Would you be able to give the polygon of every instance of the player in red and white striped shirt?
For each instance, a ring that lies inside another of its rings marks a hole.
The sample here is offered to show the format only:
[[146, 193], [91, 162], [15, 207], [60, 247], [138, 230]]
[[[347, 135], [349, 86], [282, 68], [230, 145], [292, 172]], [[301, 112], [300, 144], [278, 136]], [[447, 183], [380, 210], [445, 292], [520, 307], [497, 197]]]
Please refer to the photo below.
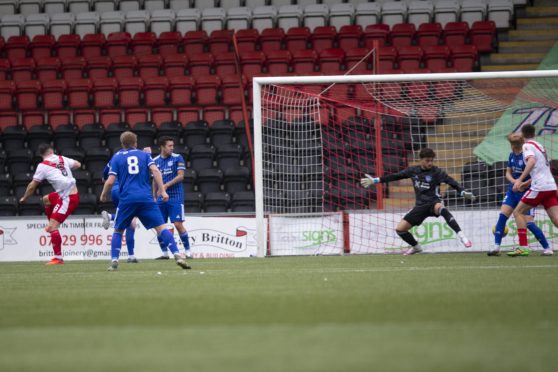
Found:
[[[513, 251], [507, 254], [511, 256], [525, 256], [529, 255], [528, 243], [526, 232], [526, 221], [524, 215], [528, 210], [542, 204], [554, 225], [558, 227], [558, 211], [557, 186], [550, 169], [550, 166], [545, 149], [541, 144], [534, 140], [535, 134], [535, 126], [528, 124], [522, 126], [521, 131], [525, 141], [522, 148], [524, 160], [526, 165], [524, 170], [520, 177], [516, 179], [513, 188], [513, 192], [523, 191], [525, 185], [523, 181], [529, 174], [531, 177], [531, 184], [529, 189], [524, 195], [515, 210], [518, 213], [514, 213], [516, 219], [518, 235], [520, 247]], [[543, 255], [550, 256], [554, 253], [550, 247], [543, 251]]]
[[51, 265], [56, 265], [64, 263], [61, 250], [62, 241], [61, 236], [58, 230], [60, 226], [79, 204], [79, 195], [76, 185], [76, 181], [72, 174], [72, 169], [76, 169], [81, 167], [80, 162], [63, 156], [55, 155], [52, 147], [48, 144], [41, 144], [38, 149], [39, 155], [43, 158], [42, 162], [38, 164], [32, 181], [28, 185], [24, 195], [20, 200], [20, 203], [24, 203], [27, 198], [32, 195], [43, 180], [47, 181], [51, 184], [55, 191], [43, 197], [43, 202], [49, 223], [45, 230], [50, 234], [54, 253], [54, 257], [46, 264]]

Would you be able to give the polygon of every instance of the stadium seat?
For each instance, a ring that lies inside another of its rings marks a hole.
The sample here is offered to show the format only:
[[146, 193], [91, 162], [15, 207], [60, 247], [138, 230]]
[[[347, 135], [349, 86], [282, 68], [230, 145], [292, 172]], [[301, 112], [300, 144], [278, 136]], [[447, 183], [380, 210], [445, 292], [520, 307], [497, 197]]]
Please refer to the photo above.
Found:
[[114, 78], [98, 78], [94, 80], [93, 98], [94, 106], [97, 108], [114, 108], [116, 101], [116, 95], [118, 87], [118, 81]]
[[[122, 110], [111, 108], [106, 109], [97, 110], [98, 120], [101, 125], [105, 128], [107, 128], [112, 124], [118, 124], [122, 122]], [[113, 133], [109, 131], [109, 136], [112, 141], [114, 139], [110, 136]], [[110, 148], [113, 149], [114, 142], [117, 141], [113, 141]], [[123, 123], [126, 124], [128, 123]]]
[[344, 50], [350, 50], [348, 49], [358, 48], [360, 45], [360, 40], [362, 36], [362, 27], [359, 25], [349, 25], [345, 26], [342, 26], [337, 36], [337, 43], [338, 47]]
[[195, 191], [195, 186], [197, 182], [197, 174], [195, 170], [191, 169], [185, 169], [184, 172], [183, 185], [183, 189], [184, 195], [192, 193], [196, 192]]
[[78, 137], [79, 133], [79, 129], [74, 124], [69, 123], [60, 125], [53, 129], [53, 146], [59, 151], [66, 149], [72, 149], [77, 147]]
[[220, 192], [223, 179], [223, 173], [220, 169], [210, 168], [200, 169], [197, 172], [197, 190], [203, 193], [207, 196], [208, 193]]
[[176, 32], [162, 32], [159, 36], [157, 40], [158, 54], [163, 57], [169, 56], [170, 55], [177, 54], [179, 50], [179, 46], [182, 42], [182, 37], [180, 33]]
[[146, 79], [152, 77], [158, 77], [160, 73], [161, 68], [163, 64], [163, 60], [160, 55], [156, 55], [146, 54], [148, 55], [143, 55], [139, 57], [138, 70], [138, 74], [142, 79]]
[[72, 120], [75, 125], [82, 130], [85, 126], [90, 125], [96, 122], [96, 111], [88, 109], [80, 109], [72, 111]]
[[152, 55], [153, 49], [157, 43], [157, 37], [155, 33], [151, 32], [139, 32], [134, 34], [133, 38], [130, 44], [131, 53], [137, 57], [145, 55]]
[[447, 66], [449, 60], [450, 54], [450, 50], [448, 46], [444, 45], [433, 45], [435, 46], [430, 46], [424, 49], [424, 57], [425, 67], [429, 69], [433, 72], [440, 72], [444, 70]]
[[257, 29], [261, 33], [266, 29], [274, 28], [277, 15], [277, 9], [272, 6], [258, 6], [252, 9], [252, 28]]
[[424, 49], [426, 47], [439, 44], [442, 32], [442, 28], [441, 24], [437, 23], [425, 23], [420, 25], [416, 34], [417, 45]]
[[190, 8], [191, 2], [190, 0], [170, 0], [168, 2], [170, 9], [175, 10], [173, 11], [178, 11], [182, 9], [185, 9]]
[[[340, 4], [337, 2], [331, 5], [329, 11], [329, 25], [334, 28], [339, 29], [343, 26], [353, 24], [355, 9], [352, 4]], [[314, 32], [316, 30], [314, 27]]]
[[[156, 10], [152, 10], [151, 14], [150, 31], [154, 33], [159, 37], [164, 33], [173, 32], [176, 16], [175, 12], [170, 9], [158, 9]], [[143, 3], [147, 6], [147, 2]], [[146, 10], [149, 10], [146, 6]]]
[[378, 49], [378, 60], [379, 58], [378, 71], [380, 73], [384, 73], [384, 71], [388, 71], [393, 69], [395, 62], [397, 58], [397, 49], [391, 46], [385, 46]]
[[57, 127], [61, 125], [65, 125], [72, 122], [72, 117], [71, 119], [72, 114], [71, 111], [67, 110], [55, 110], [57, 111], [52, 111], [48, 112], [47, 124], [50, 125], [53, 130], [57, 128]]
[[[98, 30], [100, 21], [100, 17], [97, 13], [93, 12], [89, 12], [80, 12], [76, 14], [76, 18], [75, 22], [74, 31], [77, 34], [83, 39], [85, 35], [92, 34], [96, 34]], [[85, 57], [85, 53], [81, 55]], [[104, 34], [101, 30], [101, 32], [104, 37]]]
[[385, 1], [382, 5], [382, 23], [388, 24], [391, 28], [396, 24], [401, 24], [405, 22], [407, 18], [407, 10], [408, 10], [406, 2]]
[[138, 9], [143, 8], [142, 4], [139, 2], [144, 3], [139, 0], [119, 0], [119, 9], [124, 12], [135, 11], [140, 10]]
[[342, 67], [344, 63], [345, 55], [343, 49], [337, 48], [331, 48], [322, 51], [319, 56], [319, 66], [320, 70], [323, 74], [332, 75], [337, 75], [341, 74]]
[[[110, 158], [111, 153], [109, 149], [100, 147], [98, 148], [89, 148], [85, 149], [86, 153], [85, 164], [86, 169], [92, 174], [98, 173], [102, 172]], [[120, 147], [119, 141], [116, 147]]]
[[[227, 10], [226, 25], [226, 29], [238, 31], [242, 30], [246, 30], [250, 28], [252, 15], [251, 9], [247, 7], [231, 7]], [[221, 3], [224, 7], [226, 3], [228, 7], [232, 2], [230, 1]], [[253, 30], [257, 32], [259, 30]]]
[[183, 141], [185, 145], [192, 149], [197, 145], [203, 145], [207, 144], [207, 137], [209, 133], [209, 127], [206, 121], [200, 120], [196, 120], [198, 121], [189, 122], [184, 125], [183, 137]]
[[293, 57], [292, 62], [293, 71], [298, 74], [309, 74], [315, 72], [315, 65], [317, 58], [317, 53], [313, 50], [298, 50], [293, 53]]
[[106, 43], [106, 38], [104, 34], [87, 34], [82, 37], [81, 46], [81, 54], [84, 58], [88, 59], [93, 57], [97, 57], [101, 56]]
[[20, 149], [7, 150], [8, 156], [6, 162], [8, 173], [14, 175], [14, 182], [16, 177], [20, 174], [27, 174], [30, 170], [31, 164], [33, 157], [33, 151], [28, 148], [18, 148]]
[[138, 145], [137, 147], [141, 149], [145, 147], [153, 147], [155, 144], [155, 138], [157, 133], [157, 129], [155, 124], [151, 122], [139, 122], [132, 126], [133, 131], [137, 136], [138, 140]]
[[112, 76], [118, 79], [130, 78], [134, 77], [138, 64], [136, 57], [132, 55], [121, 55], [113, 58], [112, 72]]
[[45, 124], [46, 124], [45, 119], [45, 115], [43, 111], [23, 111], [21, 117], [22, 115], [22, 125], [28, 129], [32, 127], [33, 126], [41, 126]]
[[177, 11], [176, 24], [175, 22], [176, 31], [182, 33], [186, 33], [189, 31], [194, 31], [198, 30], [198, 27], [201, 15], [200, 11], [197, 9], [182, 9]]
[[83, 170], [79, 169], [75, 169], [77, 170], [72, 170], [72, 174], [76, 180], [76, 185], [80, 194], [84, 194], [89, 193], [89, 187], [91, 183], [91, 173], [88, 171]]
[[309, 40], [311, 33], [309, 27], [294, 27], [290, 28], [285, 36], [284, 41], [286, 49], [292, 53], [297, 50], [302, 49], [307, 49]]
[[273, 50], [266, 53], [266, 58], [267, 70], [271, 75], [280, 76], [287, 74], [292, 61], [292, 54], [287, 50]]
[[67, 81], [79, 79], [82, 79], [82, 74], [86, 67], [87, 63], [85, 57], [68, 57], [61, 60], [62, 64], [61, 70], [62, 72], [62, 78]]
[[148, 26], [150, 22], [150, 12], [143, 10], [133, 10], [127, 12], [125, 16], [124, 27], [124, 31], [129, 33], [133, 35], [137, 33], [144, 33], [149, 31]]
[[13, 107], [13, 100], [14, 94], [16, 90], [16, 84], [12, 81], [0, 80], [0, 110], [11, 110]]
[[88, 78], [94, 80], [107, 78], [112, 68], [112, 59], [107, 56], [101, 56], [97, 57], [92, 57], [87, 60], [87, 70]]
[[[2, 135], [0, 138], [2, 143], [2, 147], [8, 154], [14, 150], [20, 150], [25, 148], [24, 143], [27, 135], [27, 131], [25, 127], [21, 125], [17, 125], [17, 122], [10, 121], [10, 122], [3, 124]], [[15, 116], [16, 121], [18, 116]]]
[[466, 43], [466, 40], [469, 33], [469, 25], [465, 22], [448, 22], [445, 26], [443, 32], [443, 44], [450, 46], [463, 45]]
[[12, 36], [7, 39], [6, 45], [5, 43], [4, 49], [7, 59], [12, 63], [17, 60], [23, 59], [27, 57], [27, 50], [29, 46], [30, 42], [28, 36]]
[[239, 53], [248, 52], [252, 52], [256, 50], [257, 43], [260, 36], [258, 30], [254, 29], [242, 29], [236, 31], [236, 37]]
[[[11, 175], [4, 173], [0, 175], [0, 198], [4, 198], [11, 195]], [[5, 158], [6, 156], [5, 151], [2, 150], [2, 152], [0, 152], [0, 165], [3, 170], [4, 168]], [[0, 199], [0, 209], [3, 207], [2, 202]], [[0, 213], [0, 215], [4, 215], [2, 214]]]
[[230, 30], [213, 30], [210, 34], [208, 41], [208, 51], [214, 55], [221, 53], [227, 52], [231, 50], [233, 32]]
[[267, 4], [267, 0], [245, 0], [245, 6], [251, 8], [259, 7], [260, 6], [264, 6]]
[[387, 42], [389, 38], [389, 26], [385, 24], [375, 24], [366, 26], [363, 36], [364, 47], [369, 48], [374, 48], [374, 41], [377, 40], [379, 47], [384, 46]]
[[42, 58], [51, 57], [51, 52], [54, 48], [56, 41], [53, 35], [35, 35], [29, 45], [29, 49], [31, 53], [31, 57], [37, 61]]
[[175, 145], [179, 144], [183, 132], [183, 128], [181, 123], [177, 121], [170, 121], [162, 123], [158, 126], [158, 130], [157, 134], [159, 138], [163, 136], [168, 136], [174, 138]]
[[215, 122], [210, 126], [210, 130], [209, 135], [211, 144], [217, 148], [222, 145], [227, 144], [233, 144], [233, 136], [235, 128], [234, 122], [230, 120], [226, 119], [227, 120], [220, 120]]
[[151, 107], [164, 106], [165, 104], [166, 96], [169, 85], [168, 78], [155, 76], [144, 79], [144, 99], [146, 107]]
[[[198, 182], [199, 178], [200, 171], [212, 168], [215, 155], [215, 148], [207, 144], [199, 144], [192, 147], [190, 154], [190, 167], [195, 170], [198, 174]], [[186, 126], [185, 131], [185, 136], [188, 129], [188, 126]]]
[[365, 48], [354, 48], [356, 49], [351, 49], [346, 52], [345, 57], [346, 70], [351, 71], [350, 74], [365, 74], [370, 73], [369, 68], [369, 63], [368, 59], [371, 57], [366, 58], [367, 54], [369, 53], [369, 49]]
[[245, 167], [232, 167], [224, 169], [224, 178], [223, 182], [225, 191], [232, 194], [239, 192], [246, 191], [250, 183], [250, 172], [249, 168]]
[[458, 45], [451, 48], [451, 55], [450, 59], [453, 67], [459, 72], [469, 72], [474, 71], [477, 63], [478, 58], [478, 54], [477, 49], [474, 45]]
[[119, 11], [106, 11], [102, 13], [101, 12], [101, 16], [99, 24], [99, 32], [104, 34], [109, 35], [113, 33], [119, 33], [124, 32], [124, 25], [125, 17], [123, 13]]
[[195, 192], [193, 193], [185, 193], [184, 198], [184, 212], [188, 214], [201, 213], [203, 205], [204, 199], [203, 193]]
[[143, 87], [143, 80], [138, 77], [129, 77], [125, 78], [119, 79], [119, 88], [118, 90], [120, 107], [128, 108], [141, 106], [140, 105], [141, 92]]
[[238, 74], [230, 74], [222, 78], [222, 84], [221, 88], [222, 96], [222, 103], [227, 106], [236, 105], [242, 105], [242, 98], [245, 94], [246, 84], [246, 80], [244, 76], [241, 77], [241, 81], [239, 81]]
[[477, 49], [479, 53], [488, 53], [493, 51], [496, 39], [496, 24], [492, 21], [477, 21], [479, 22], [474, 22], [469, 32], [471, 44], [473, 44]]
[[188, 58], [185, 54], [172, 54], [165, 56], [164, 60], [163, 71], [165, 76], [170, 79], [181, 76], [183, 77], [186, 73], [186, 69], [189, 63]]
[[[63, 35], [69, 35], [73, 33], [74, 28], [75, 18], [74, 14], [70, 13], [55, 13], [50, 15], [50, 34], [54, 36], [55, 38], [59, 38]], [[64, 2], [64, 0], [52, 0], [57, 1]]]
[[151, 120], [158, 128], [163, 123], [170, 122], [174, 120], [174, 111], [172, 108], [166, 107], [156, 107], [151, 109]]
[[7, 15], [12, 15], [17, 13], [19, 3], [18, 5], [18, 0], [3, 0], [0, 4], [0, 16]]
[[0, 81], [4, 81], [7, 79], [8, 73], [10, 70], [10, 62], [6, 59], [2, 59], [4, 58], [0, 59]]
[[23, 28], [25, 21], [24, 15], [20, 14], [14, 14], [12, 15], [5, 15], [1, 17], [0, 24], [0, 32], [2, 37], [6, 40], [13, 36], [21, 36]]
[[411, 46], [413, 43], [416, 31], [415, 24], [405, 23], [403, 24], [397, 24], [393, 25], [390, 35], [390, 41], [391, 45], [397, 48]]
[[182, 41], [183, 45], [184, 52], [190, 57], [203, 53], [204, 53], [206, 45], [208, 41], [208, 34], [204, 31], [188, 31], [185, 35]]
[[46, 143], [50, 143], [52, 136], [52, 131], [49, 125], [36, 125], [28, 127], [28, 131], [27, 140], [28, 148], [35, 153], [40, 145]]
[[108, 34], [105, 46], [108, 56], [114, 59], [114, 58], [122, 56], [126, 56], [128, 53], [128, 48], [131, 41], [131, 37], [130, 33], [126, 32], [121, 32], [117, 31]]
[[78, 205], [74, 210], [73, 214], [78, 215], [87, 215], [94, 214], [97, 208], [97, 196], [93, 194], [84, 194], [80, 196], [80, 200]]
[[331, 26], [325, 26], [321, 27], [316, 27], [313, 32], [309, 37], [309, 41], [316, 52], [319, 53], [325, 49], [333, 48], [337, 33], [335, 27]]
[[43, 214], [43, 210], [42, 199], [39, 195], [32, 195], [27, 199], [25, 203], [19, 204], [18, 211], [18, 216], [39, 216]]
[[76, 15], [80, 13], [89, 12], [90, 8], [90, 0], [67, 0], [68, 13], [69, 11], [75, 15]]
[[21, 82], [31, 80], [33, 79], [34, 71], [36, 66], [35, 61], [31, 58], [23, 58], [21, 59], [13, 60], [11, 69], [12, 73], [12, 80], [16, 82]]
[[212, 105], [217, 103], [218, 97], [218, 93], [221, 84], [221, 80], [218, 76], [214, 75], [201, 75], [196, 77], [195, 81], [196, 81], [195, 89], [197, 101], [198, 105]]
[[255, 212], [255, 197], [253, 192], [249, 191], [244, 191], [242, 192], [238, 192], [233, 194], [230, 206], [232, 212]]
[[82, 150], [78, 148], [66, 148], [62, 150], [59, 150], [61, 155], [78, 161], [82, 164], [85, 158], [85, 152]]
[[171, 78], [170, 77], [169, 92], [170, 102], [169, 102], [171, 106], [186, 106], [191, 105], [192, 101], [192, 93], [195, 83], [193, 78], [189, 76], [176, 76]]
[[448, 22], [459, 22], [460, 6], [459, 1], [455, 0], [439, 0], [435, 2], [434, 9], [434, 21], [441, 24], [444, 28]]
[[48, 58], [43, 58], [37, 61], [37, 64], [35, 70], [36, 74], [36, 78], [42, 83], [53, 80], [57, 80], [59, 72], [61, 68], [61, 64], [59, 59], [54, 57], [46, 57]]
[[377, 24], [381, 17], [381, 5], [377, 3], [370, 3], [360, 2], [356, 5], [355, 16], [355, 20], [354, 24], [363, 27], [373, 24]]
[[[236, 143], [242, 144], [241, 145], [245, 148], [249, 148], [249, 145], [246, 131], [245, 124], [243, 120], [236, 122], [235, 133]], [[251, 137], [253, 140], [253, 120], [250, 120], [249, 127], [250, 127]]]
[[91, 3], [92, 8], [90, 8], [100, 14], [102, 14], [106, 12], [113, 12], [117, 9], [118, 3], [108, 0], [91, 0], [92, 5]]
[[92, 89], [92, 82], [88, 79], [66, 79], [68, 95], [68, 106], [74, 109], [87, 108], [89, 107], [89, 99], [90, 93]]
[[416, 46], [406, 46], [398, 48], [398, 54], [397, 63], [400, 69], [407, 70], [420, 68], [422, 62], [423, 56], [423, 51], [420, 47]]
[[259, 75], [262, 71], [262, 67], [266, 65], [265, 53], [258, 51], [254, 52], [247, 52], [243, 53], [240, 57], [240, 63], [243, 75], [248, 79], [250, 79], [254, 76]]
[[224, 170], [230, 168], [239, 167], [244, 151], [243, 147], [239, 144], [229, 143], [225, 143], [217, 147], [217, 165], [220, 169]]
[[469, 23], [470, 28], [474, 22], [481, 21], [485, 20], [487, 7], [485, 0], [469, 0], [462, 2], [461, 7], [461, 21]]
[[34, 37], [38, 35], [44, 35], [48, 33], [49, 27], [50, 19], [47, 14], [31, 14], [26, 17], [26, 20], [24, 26], [24, 34], [32, 39]]
[[224, 120], [226, 116], [227, 108], [224, 106], [214, 105], [212, 106], [204, 106], [202, 112], [202, 120], [207, 121], [205, 122], [212, 123], [216, 121], [223, 120]]
[[434, 10], [434, 6], [432, 1], [411, 1], [408, 5], [408, 17], [407, 22], [415, 25], [417, 29], [421, 24], [430, 23], [432, 20]]
[[[81, 126], [78, 138], [81, 149], [97, 148], [101, 147], [102, 139], [104, 136], [104, 128], [98, 123], [89, 123]], [[79, 127], [78, 123], [74, 124]], [[75, 113], [74, 115], [74, 123], [75, 121]]]
[[28, 110], [36, 110], [38, 107], [38, 99], [41, 92], [41, 83], [36, 80], [28, 80], [24, 81], [17, 82], [17, 89], [16, 98], [17, 106], [21, 111]]
[[214, 64], [215, 74], [219, 76], [219, 77], [223, 77], [232, 74], [236, 74], [236, 61], [234, 52], [223, 52], [215, 56]]
[[225, 9], [221, 8], [207, 8], [202, 10], [201, 16], [200, 29], [212, 34], [213, 31], [222, 30], [225, 28], [226, 17], [226, 13]]
[[282, 49], [282, 44], [285, 37], [284, 30], [279, 28], [275, 29], [276, 28], [267, 28], [261, 31], [260, 38], [260, 50], [265, 53]]
[[223, 192], [210, 192], [205, 194], [204, 209], [205, 213], [222, 213], [227, 212], [229, 207], [230, 201], [230, 194]]
[[304, 27], [308, 27], [310, 30], [314, 30], [316, 27], [325, 26], [328, 24], [329, 13], [329, 9], [327, 5], [321, 4], [309, 4], [304, 7], [303, 21], [302, 24]]
[[197, 77], [203, 75], [210, 75], [212, 71], [211, 72], [214, 62], [214, 56], [210, 53], [201, 53], [190, 57], [189, 65], [190, 75]]

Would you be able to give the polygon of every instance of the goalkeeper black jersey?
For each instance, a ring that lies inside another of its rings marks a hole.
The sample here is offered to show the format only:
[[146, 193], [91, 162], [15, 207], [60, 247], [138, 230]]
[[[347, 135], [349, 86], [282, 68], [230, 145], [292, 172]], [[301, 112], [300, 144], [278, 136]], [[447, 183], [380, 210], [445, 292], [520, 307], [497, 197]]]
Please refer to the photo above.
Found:
[[441, 196], [439, 187], [441, 183], [446, 183], [461, 193], [464, 189], [460, 184], [451, 177], [443, 170], [435, 166], [428, 170], [424, 170], [419, 166], [412, 166], [398, 173], [393, 174], [380, 177], [380, 182], [386, 183], [398, 180], [410, 178], [412, 180], [416, 197], [416, 205], [419, 206], [441, 201]]

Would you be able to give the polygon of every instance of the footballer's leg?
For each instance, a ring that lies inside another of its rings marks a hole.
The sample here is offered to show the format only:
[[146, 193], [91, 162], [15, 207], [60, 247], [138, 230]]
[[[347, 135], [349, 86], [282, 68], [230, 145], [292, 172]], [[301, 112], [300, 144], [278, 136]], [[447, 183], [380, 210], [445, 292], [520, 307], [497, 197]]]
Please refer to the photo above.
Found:
[[514, 216], [516, 220], [519, 244], [519, 247], [512, 251], [507, 253], [510, 257], [523, 256], [528, 256], [530, 252], [528, 248], [527, 231], [527, 223], [525, 215], [533, 206], [527, 204], [521, 201], [513, 211], [517, 213]]
[[134, 236], [136, 227], [137, 225], [136, 220], [138, 219], [134, 218], [131, 223], [129, 227], [127, 227], [125, 233], [126, 245], [128, 253], [127, 263], [137, 263], [139, 262], [134, 253], [135, 245], [135, 240]]
[[448, 225], [457, 235], [464, 247], [468, 248], [472, 248], [472, 243], [465, 235], [457, 222], [454, 217], [448, 209], [441, 203], [437, 203], [434, 207], [435, 214], [438, 216], [442, 216], [445, 220]]
[[169, 214], [171, 222], [173, 223], [179, 234], [179, 236], [183, 244], [185, 252], [185, 257], [191, 259], [193, 258], [190, 247], [189, 236], [183, 222], [184, 220], [184, 208], [182, 203], [173, 203]]
[[514, 208], [510, 205], [506, 204], [507, 199], [508, 200], [507, 194], [501, 207], [500, 213], [494, 231], [494, 238], [495, 240], [493, 249], [488, 251], [487, 254], [489, 256], [500, 256], [500, 248], [504, 233], [507, 221], [512, 213]]
[[[411, 255], [422, 252], [422, 249], [420, 245], [409, 231], [413, 226], [413, 225], [404, 218], [398, 223], [396, 228], [396, 232], [401, 238], [403, 240], [410, 246], [404, 253], [404, 255]], [[409, 214], [413, 212], [411, 211]]]
[[526, 225], [528, 230], [532, 233], [539, 242], [543, 248], [543, 255], [552, 255], [553, 253], [548, 242], [544, 233], [534, 222], [533, 209], [531, 209], [524, 215], [527, 223]]
[[[158, 233], [157, 238], [158, 242], [162, 253], [163, 254], [155, 259], [158, 260], [164, 260], [169, 259], [169, 255], [167, 246], [164, 243], [161, 239], [161, 238]], [[159, 209], [164, 222], [165, 224], [168, 220], [168, 203], [164, 202], [158, 202], [157, 205]]]
[[134, 217], [137, 208], [137, 204], [133, 203], [126, 204], [120, 203], [119, 204], [115, 214], [115, 225], [113, 234], [111, 242], [111, 265], [109, 266], [108, 271], [115, 271], [118, 269], [120, 253], [122, 245], [122, 236], [125, 230], [131, 223]]

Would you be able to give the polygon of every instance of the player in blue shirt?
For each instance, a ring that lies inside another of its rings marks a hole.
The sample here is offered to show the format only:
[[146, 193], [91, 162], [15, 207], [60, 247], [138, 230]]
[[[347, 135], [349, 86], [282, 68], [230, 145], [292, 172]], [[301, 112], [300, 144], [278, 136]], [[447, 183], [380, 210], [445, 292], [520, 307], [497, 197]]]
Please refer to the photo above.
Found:
[[[127, 227], [125, 233], [126, 245], [128, 252], [128, 256], [127, 263], [138, 263], [138, 261], [134, 254], [135, 243], [134, 234], [136, 226], [136, 219], [134, 218], [131, 223], [129, 227]], [[111, 197], [114, 207], [118, 208], [119, 201], [120, 195], [120, 191], [118, 181], [116, 178], [111, 191]], [[109, 227], [112, 220], [113, 222], [116, 214], [111, 214], [106, 211], [102, 211], [102, 226], [106, 231]], [[106, 181], [108, 178], [110, 170], [110, 161], [105, 167], [103, 171], [102, 180]]]
[[[188, 232], [184, 226], [184, 195], [182, 182], [184, 178], [185, 162], [181, 155], [173, 153], [174, 149], [174, 141], [172, 137], [164, 136], [159, 139], [160, 151], [160, 155], [153, 159], [162, 176], [164, 185], [163, 186], [169, 197], [169, 201], [163, 201], [161, 197], [156, 200], [159, 207], [165, 223], [170, 219], [179, 233], [180, 238], [184, 246], [186, 258], [192, 258], [190, 247]], [[168, 259], [168, 250], [161, 240], [159, 242], [163, 255], [157, 259]]]
[[190, 268], [182, 256], [178, 253], [178, 249], [172, 233], [167, 229], [158, 207], [153, 199], [151, 185], [151, 174], [158, 188], [157, 196], [161, 196], [165, 202], [169, 197], [164, 188], [161, 175], [150, 155], [143, 151], [137, 149], [137, 137], [134, 133], [127, 131], [120, 135], [122, 149], [115, 154], [111, 160], [109, 175], [100, 197], [101, 202], [106, 201], [115, 181], [118, 180], [120, 187], [120, 198], [118, 207], [116, 211], [114, 231], [111, 244], [111, 253], [112, 261], [108, 271], [117, 271], [122, 241], [122, 233], [130, 224], [134, 217], [138, 217], [146, 229], [154, 228], [158, 236], [174, 255], [177, 264], [184, 269]]
[[[511, 214], [515, 214], [514, 210], [519, 203], [524, 194], [529, 187], [531, 181], [528, 177], [522, 185], [522, 191], [514, 192], [512, 189], [516, 181], [521, 175], [525, 167], [522, 151], [522, 146], [524, 141], [522, 136], [517, 133], [513, 133], [508, 136], [512, 151], [509, 156], [506, 171], [506, 178], [510, 183], [507, 191], [502, 203], [501, 210], [495, 229], [494, 234], [495, 242], [494, 249], [487, 252], [488, 256], [500, 256], [500, 247], [507, 221]], [[543, 232], [534, 222], [534, 209], [530, 209], [526, 214], [527, 222], [527, 227], [541, 244], [545, 250], [550, 246]]]

